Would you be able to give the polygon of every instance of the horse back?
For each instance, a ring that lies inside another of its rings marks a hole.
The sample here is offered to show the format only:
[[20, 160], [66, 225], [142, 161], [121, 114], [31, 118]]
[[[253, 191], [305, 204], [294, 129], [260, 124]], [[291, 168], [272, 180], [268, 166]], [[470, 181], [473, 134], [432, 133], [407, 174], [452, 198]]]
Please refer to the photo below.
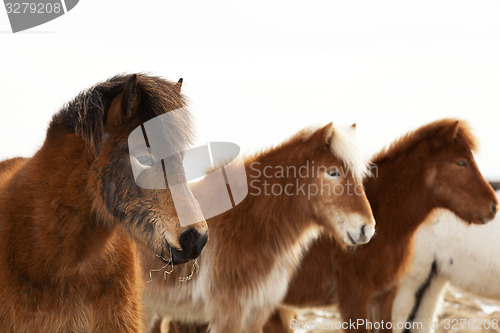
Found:
[[18, 169], [21, 168], [28, 159], [29, 158], [18, 157], [14, 157], [16, 158], [7, 159], [0, 162], [0, 189], [2, 184], [5, 184]]
[[[8, 195], [5, 190], [5, 188], [9, 182], [16, 173], [29, 159], [21, 157], [16, 157], [10, 159], [4, 160], [0, 162], [0, 208], [2, 205], [3, 200], [4, 202], [4, 197]], [[1, 214], [1, 208], [0, 211], [0, 226], [2, 221]]]
[[0, 232], [2, 231], [3, 227], [4, 219], [2, 215], [3, 211], [2, 204], [3, 206], [4, 197], [8, 195], [5, 191], [5, 187], [6, 187], [9, 181], [13, 176], [24, 164], [29, 158], [18, 157], [13, 158], [0, 161]]

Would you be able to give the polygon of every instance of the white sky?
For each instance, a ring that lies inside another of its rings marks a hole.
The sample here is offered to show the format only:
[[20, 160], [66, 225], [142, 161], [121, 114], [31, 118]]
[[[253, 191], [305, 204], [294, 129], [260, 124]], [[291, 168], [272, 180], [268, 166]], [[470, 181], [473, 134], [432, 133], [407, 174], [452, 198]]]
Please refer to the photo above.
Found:
[[137, 1], [83, 0], [65, 16], [23, 33], [11, 34], [5, 9], [0, 6], [0, 158], [32, 155], [43, 141], [49, 120], [62, 104], [93, 84], [121, 72], [147, 71], [174, 81], [184, 77], [183, 92], [190, 98], [192, 111], [195, 115], [201, 144], [206, 139], [232, 141], [249, 151], [278, 143], [304, 126], [333, 122], [344, 124], [357, 123], [358, 134], [368, 153], [372, 154], [408, 130], [442, 117], [459, 117], [471, 122], [481, 142], [481, 151], [477, 158], [480, 168], [488, 179], [500, 179], [500, 1], [257, 1], [237, 3], [233, 1], [179, 1], [149, 0]]

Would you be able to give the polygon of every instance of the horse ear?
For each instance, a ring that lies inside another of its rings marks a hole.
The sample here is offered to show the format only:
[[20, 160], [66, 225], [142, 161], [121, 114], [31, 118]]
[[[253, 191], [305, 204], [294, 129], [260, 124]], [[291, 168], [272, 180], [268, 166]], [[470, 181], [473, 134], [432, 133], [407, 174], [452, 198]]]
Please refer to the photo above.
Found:
[[445, 127], [441, 130], [441, 134], [446, 143], [448, 143], [456, 139], [458, 135], [460, 124], [458, 120], [456, 120]]
[[122, 94], [122, 113], [125, 119], [131, 118], [136, 112], [140, 102], [140, 94], [139, 89], [137, 86], [137, 75], [133, 74], [127, 81], [124, 86]]
[[138, 107], [140, 102], [140, 92], [139, 88], [137, 84], [137, 75], [134, 74], [130, 76], [124, 84], [122, 90], [112, 101], [107, 114], [106, 122], [105, 126], [110, 127], [119, 126], [126, 120], [134, 116], [137, 112]]
[[106, 103], [103, 103], [102, 99], [107, 96], [98, 91], [94, 92], [101, 103], [97, 103], [93, 101], [89, 102], [90, 105], [84, 105], [84, 108], [93, 112], [85, 112], [79, 119], [75, 129], [76, 133], [84, 139], [88, 147], [94, 154], [98, 154], [102, 144], [106, 137], [106, 133], [109, 133], [112, 128], [119, 127], [128, 119], [135, 115], [139, 106], [141, 98], [141, 92], [137, 82], [137, 75], [134, 74], [127, 78], [123, 85], [115, 88], [109, 93], [112, 97], [109, 106], [105, 109]]
[[183, 78], [180, 78], [176, 84], [174, 86], [174, 90], [175, 88], [176, 92], [180, 94], [183, 81]]
[[331, 121], [329, 124], [317, 130], [312, 136], [318, 140], [320, 145], [330, 145], [331, 140], [334, 133], [333, 128], [333, 124]]
[[451, 130], [450, 141], [455, 140], [457, 138], [460, 125], [458, 119], [457, 122], [456, 120], [452, 126], [451, 125]]
[[435, 140], [433, 140], [433, 146], [436, 148], [440, 148], [440, 147], [449, 145], [451, 143], [457, 138], [460, 127], [460, 121], [456, 120], [445, 125], [435, 130], [434, 134]]
[[333, 123], [331, 122], [323, 128], [323, 142], [330, 146], [332, 138], [334, 134]]

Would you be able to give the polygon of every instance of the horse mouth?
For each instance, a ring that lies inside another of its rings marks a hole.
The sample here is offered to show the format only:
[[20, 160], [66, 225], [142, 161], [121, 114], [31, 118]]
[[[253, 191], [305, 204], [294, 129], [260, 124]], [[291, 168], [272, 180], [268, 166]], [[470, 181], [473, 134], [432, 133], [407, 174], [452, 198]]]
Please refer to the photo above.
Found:
[[183, 250], [179, 250], [171, 246], [167, 243], [168, 250], [168, 254], [165, 254], [164, 250], [163, 249], [161, 254], [156, 256], [161, 260], [161, 261], [168, 265], [172, 265], [173, 266], [185, 263], [186, 262], [190, 260], [185, 260], [178, 258], [180, 257], [173, 254]]
[[351, 243], [352, 244], [348, 244], [348, 246], [357, 247], [357, 246], [365, 244], [369, 242], [371, 238], [367, 237], [364, 233], [360, 235], [359, 236], [357, 240], [357, 241], [354, 239], [350, 232], [347, 232], [347, 234], [348, 238]]
[[169, 251], [168, 257], [165, 257], [162, 252], [162, 255], [158, 257], [168, 264], [177, 265], [182, 264], [198, 258], [202, 251], [208, 240], [208, 233], [198, 237], [195, 241], [191, 241], [186, 244], [183, 249], [179, 249], [171, 246], [167, 243]]
[[189, 258], [183, 255], [183, 251], [169, 246], [170, 254], [169, 256], [166, 256], [162, 253], [161, 255], [157, 255], [158, 258], [166, 264], [175, 266], [178, 265], [183, 264], [197, 258]]
[[493, 220], [495, 216], [495, 214], [494, 212], [491, 216], [487, 217], [483, 217], [485, 216], [479, 211], [478, 210], [479, 220], [484, 224], [486, 224]]
[[351, 245], [356, 245], [357, 243], [353, 238], [350, 233], [351, 232], [347, 232], [347, 235], [351, 243]]
[[484, 217], [481, 213], [479, 213], [480, 219], [483, 224], [486, 224], [493, 220], [493, 218], [491, 217], [487, 217], [489, 218]]

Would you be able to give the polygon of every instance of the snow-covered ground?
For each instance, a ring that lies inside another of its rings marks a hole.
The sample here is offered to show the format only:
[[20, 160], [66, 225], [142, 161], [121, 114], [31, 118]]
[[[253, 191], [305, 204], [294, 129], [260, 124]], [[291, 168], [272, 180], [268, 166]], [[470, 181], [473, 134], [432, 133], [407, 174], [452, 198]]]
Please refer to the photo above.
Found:
[[[442, 307], [441, 315], [439, 317], [439, 328], [436, 333], [458, 332], [477, 333], [500, 333], [500, 328], [494, 328], [495, 319], [500, 327], [500, 300], [498, 301], [479, 297], [454, 287], [450, 287], [447, 292]], [[334, 324], [341, 320], [336, 308], [335, 307], [323, 310], [306, 311], [298, 313], [296, 317], [300, 322], [316, 323], [317, 327], [322, 323]], [[341, 333], [341, 330], [329, 329], [305, 330], [307, 329], [297, 329], [292, 332], [299, 333]], [[476, 328], [469, 329], [469, 328], [462, 329], [461, 326], [465, 319], [474, 321]], [[456, 324], [456, 329], [445, 329], [445, 323]], [[486, 328], [489, 322], [490, 327]]]

